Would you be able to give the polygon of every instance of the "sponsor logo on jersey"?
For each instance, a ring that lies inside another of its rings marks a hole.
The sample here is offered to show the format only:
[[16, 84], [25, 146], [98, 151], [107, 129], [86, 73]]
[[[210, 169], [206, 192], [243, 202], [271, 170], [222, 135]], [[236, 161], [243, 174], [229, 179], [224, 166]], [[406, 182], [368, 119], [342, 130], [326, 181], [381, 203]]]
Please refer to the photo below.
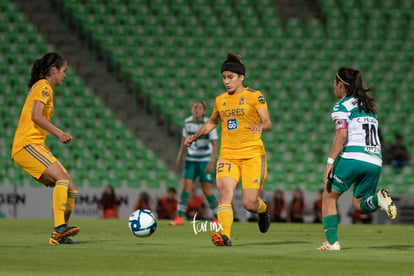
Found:
[[227, 122], [227, 127], [229, 131], [232, 130], [234, 130], [238, 128], [238, 126], [237, 119], [229, 119]]
[[243, 116], [245, 115], [244, 108], [235, 108], [237, 109], [232, 109], [224, 110], [220, 111], [221, 117], [224, 118], [228, 117]]
[[363, 149], [367, 152], [375, 154], [379, 154], [380, 153], [380, 149], [379, 147], [367, 146]]
[[343, 129], [347, 129], [347, 125], [346, 120], [342, 119], [337, 119], [339, 120], [336, 120], [335, 124], [335, 128], [337, 131]]
[[44, 88], [42, 90], [42, 94], [43, 98], [45, 98], [49, 97], [50, 94], [48, 90]]
[[338, 176], [334, 175], [333, 177], [338, 183], [343, 184], [344, 183], [342, 179], [341, 180]]
[[259, 96], [258, 98], [258, 102], [262, 104], [265, 104], [266, 102], [265, 98], [263, 97], [265, 96]]

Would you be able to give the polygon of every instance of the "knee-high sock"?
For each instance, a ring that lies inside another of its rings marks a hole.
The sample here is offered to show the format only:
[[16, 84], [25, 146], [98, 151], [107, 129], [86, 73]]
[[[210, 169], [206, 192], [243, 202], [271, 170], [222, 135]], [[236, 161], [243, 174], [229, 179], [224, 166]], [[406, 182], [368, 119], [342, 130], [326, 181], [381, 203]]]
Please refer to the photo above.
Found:
[[207, 196], [207, 200], [209, 204], [209, 206], [212, 211], [215, 218], [217, 218], [217, 200], [214, 194], [213, 194], [209, 196]]
[[54, 188], [53, 195], [53, 206], [54, 226], [56, 227], [65, 224], [65, 210], [67, 205], [68, 193], [69, 186], [70, 182], [69, 180], [58, 180]]
[[331, 215], [333, 216], [328, 216], [323, 218], [322, 221], [324, 231], [328, 241], [331, 244], [336, 243], [334, 242], [338, 241], [338, 216], [336, 215]]
[[180, 200], [177, 207], [177, 216], [183, 218], [184, 218], [186, 210], [187, 210], [189, 198], [189, 193], [185, 192], [182, 192], [180, 198]]
[[268, 207], [267, 205], [262, 198], [258, 197], [258, 201], [259, 205], [257, 210], [256, 213], [263, 213], [267, 211]]
[[74, 206], [76, 197], [78, 191], [76, 190], [68, 190], [68, 196], [67, 203], [65, 211], [65, 223], [67, 224]]
[[378, 208], [378, 198], [375, 194], [374, 196], [370, 196], [368, 197], [363, 199], [360, 203], [360, 207], [363, 211], [371, 213], [376, 211]]
[[223, 229], [221, 230], [221, 234], [226, 235], [229, 239], [230, 237], [231, 229], [233, 222], [233, 212], [232, 205], [230, 204], [219, 204], [217, 210], [218, 210], [217, 214], [219, 222], [220, 222]]

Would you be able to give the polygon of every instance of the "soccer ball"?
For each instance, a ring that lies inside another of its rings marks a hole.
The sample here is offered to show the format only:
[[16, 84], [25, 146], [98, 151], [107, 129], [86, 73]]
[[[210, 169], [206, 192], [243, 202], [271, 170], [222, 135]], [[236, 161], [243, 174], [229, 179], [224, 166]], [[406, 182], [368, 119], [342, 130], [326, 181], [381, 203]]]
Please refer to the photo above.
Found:
[[131, 214], [129, 218], [128, 223], [130, 229], [133, 234], [138, 237], [147, 237], [151, 235], [155, 232], [157, 226], [157, 222], [151, 211], [146, 209], [138, 209]]

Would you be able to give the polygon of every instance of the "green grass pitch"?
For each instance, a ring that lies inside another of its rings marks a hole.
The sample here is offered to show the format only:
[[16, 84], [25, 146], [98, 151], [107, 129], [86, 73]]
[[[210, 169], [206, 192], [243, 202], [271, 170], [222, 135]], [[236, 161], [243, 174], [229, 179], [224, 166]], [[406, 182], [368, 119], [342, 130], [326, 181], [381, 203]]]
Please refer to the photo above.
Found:
[[268, 234], [259, 233], [256, 223], [234, 223], [232, 235], [233, 247], [214, 247], [210, 239], [211, 231], [194, 233], [192, 224], [188, 221], [181, 227], [171, 227], [166, 220], [159, 221], [157, 231], [149, 238], [137, 238], [130, 233], [126, 220], [73, 220], [72, 224], [81, 227], [79, 235], [75, 237], [81, 244], [75, 245], [49, 245], [48, 240], [51, 230], [52, 220], [28, 219], [0, 219], [0, 275], [412, 275], [414, 268], [414, 226], [392, 225], [340, 225], [339, 232], [342, 250], [338, 252], [319, 251], [315, 249], [325, 240], [321, 225], [311, 224], [272, 224]]

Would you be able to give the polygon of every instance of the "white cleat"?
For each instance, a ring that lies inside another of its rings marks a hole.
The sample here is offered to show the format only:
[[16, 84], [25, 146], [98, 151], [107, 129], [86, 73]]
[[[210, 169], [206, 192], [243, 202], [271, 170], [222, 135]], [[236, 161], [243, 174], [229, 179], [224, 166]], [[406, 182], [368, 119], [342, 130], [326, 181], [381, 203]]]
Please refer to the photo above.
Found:
[[316, 249], [321, 250], [331, 250], [336, 251], [341, 250], [341, 248], [339, 242], [340, 241], [337, 241], [332, 244], [331, 244], [327, 241], [325, 242], [318, 248]]
[[377, 194], [378, 200], [378, 204], [387, 214], [390, 219], [395, 219], [397, 215], [397, 208], [391, 197], [389, 192], [387, 191], [389, 190], [382, 189], [380, 190], [379, 190]]

